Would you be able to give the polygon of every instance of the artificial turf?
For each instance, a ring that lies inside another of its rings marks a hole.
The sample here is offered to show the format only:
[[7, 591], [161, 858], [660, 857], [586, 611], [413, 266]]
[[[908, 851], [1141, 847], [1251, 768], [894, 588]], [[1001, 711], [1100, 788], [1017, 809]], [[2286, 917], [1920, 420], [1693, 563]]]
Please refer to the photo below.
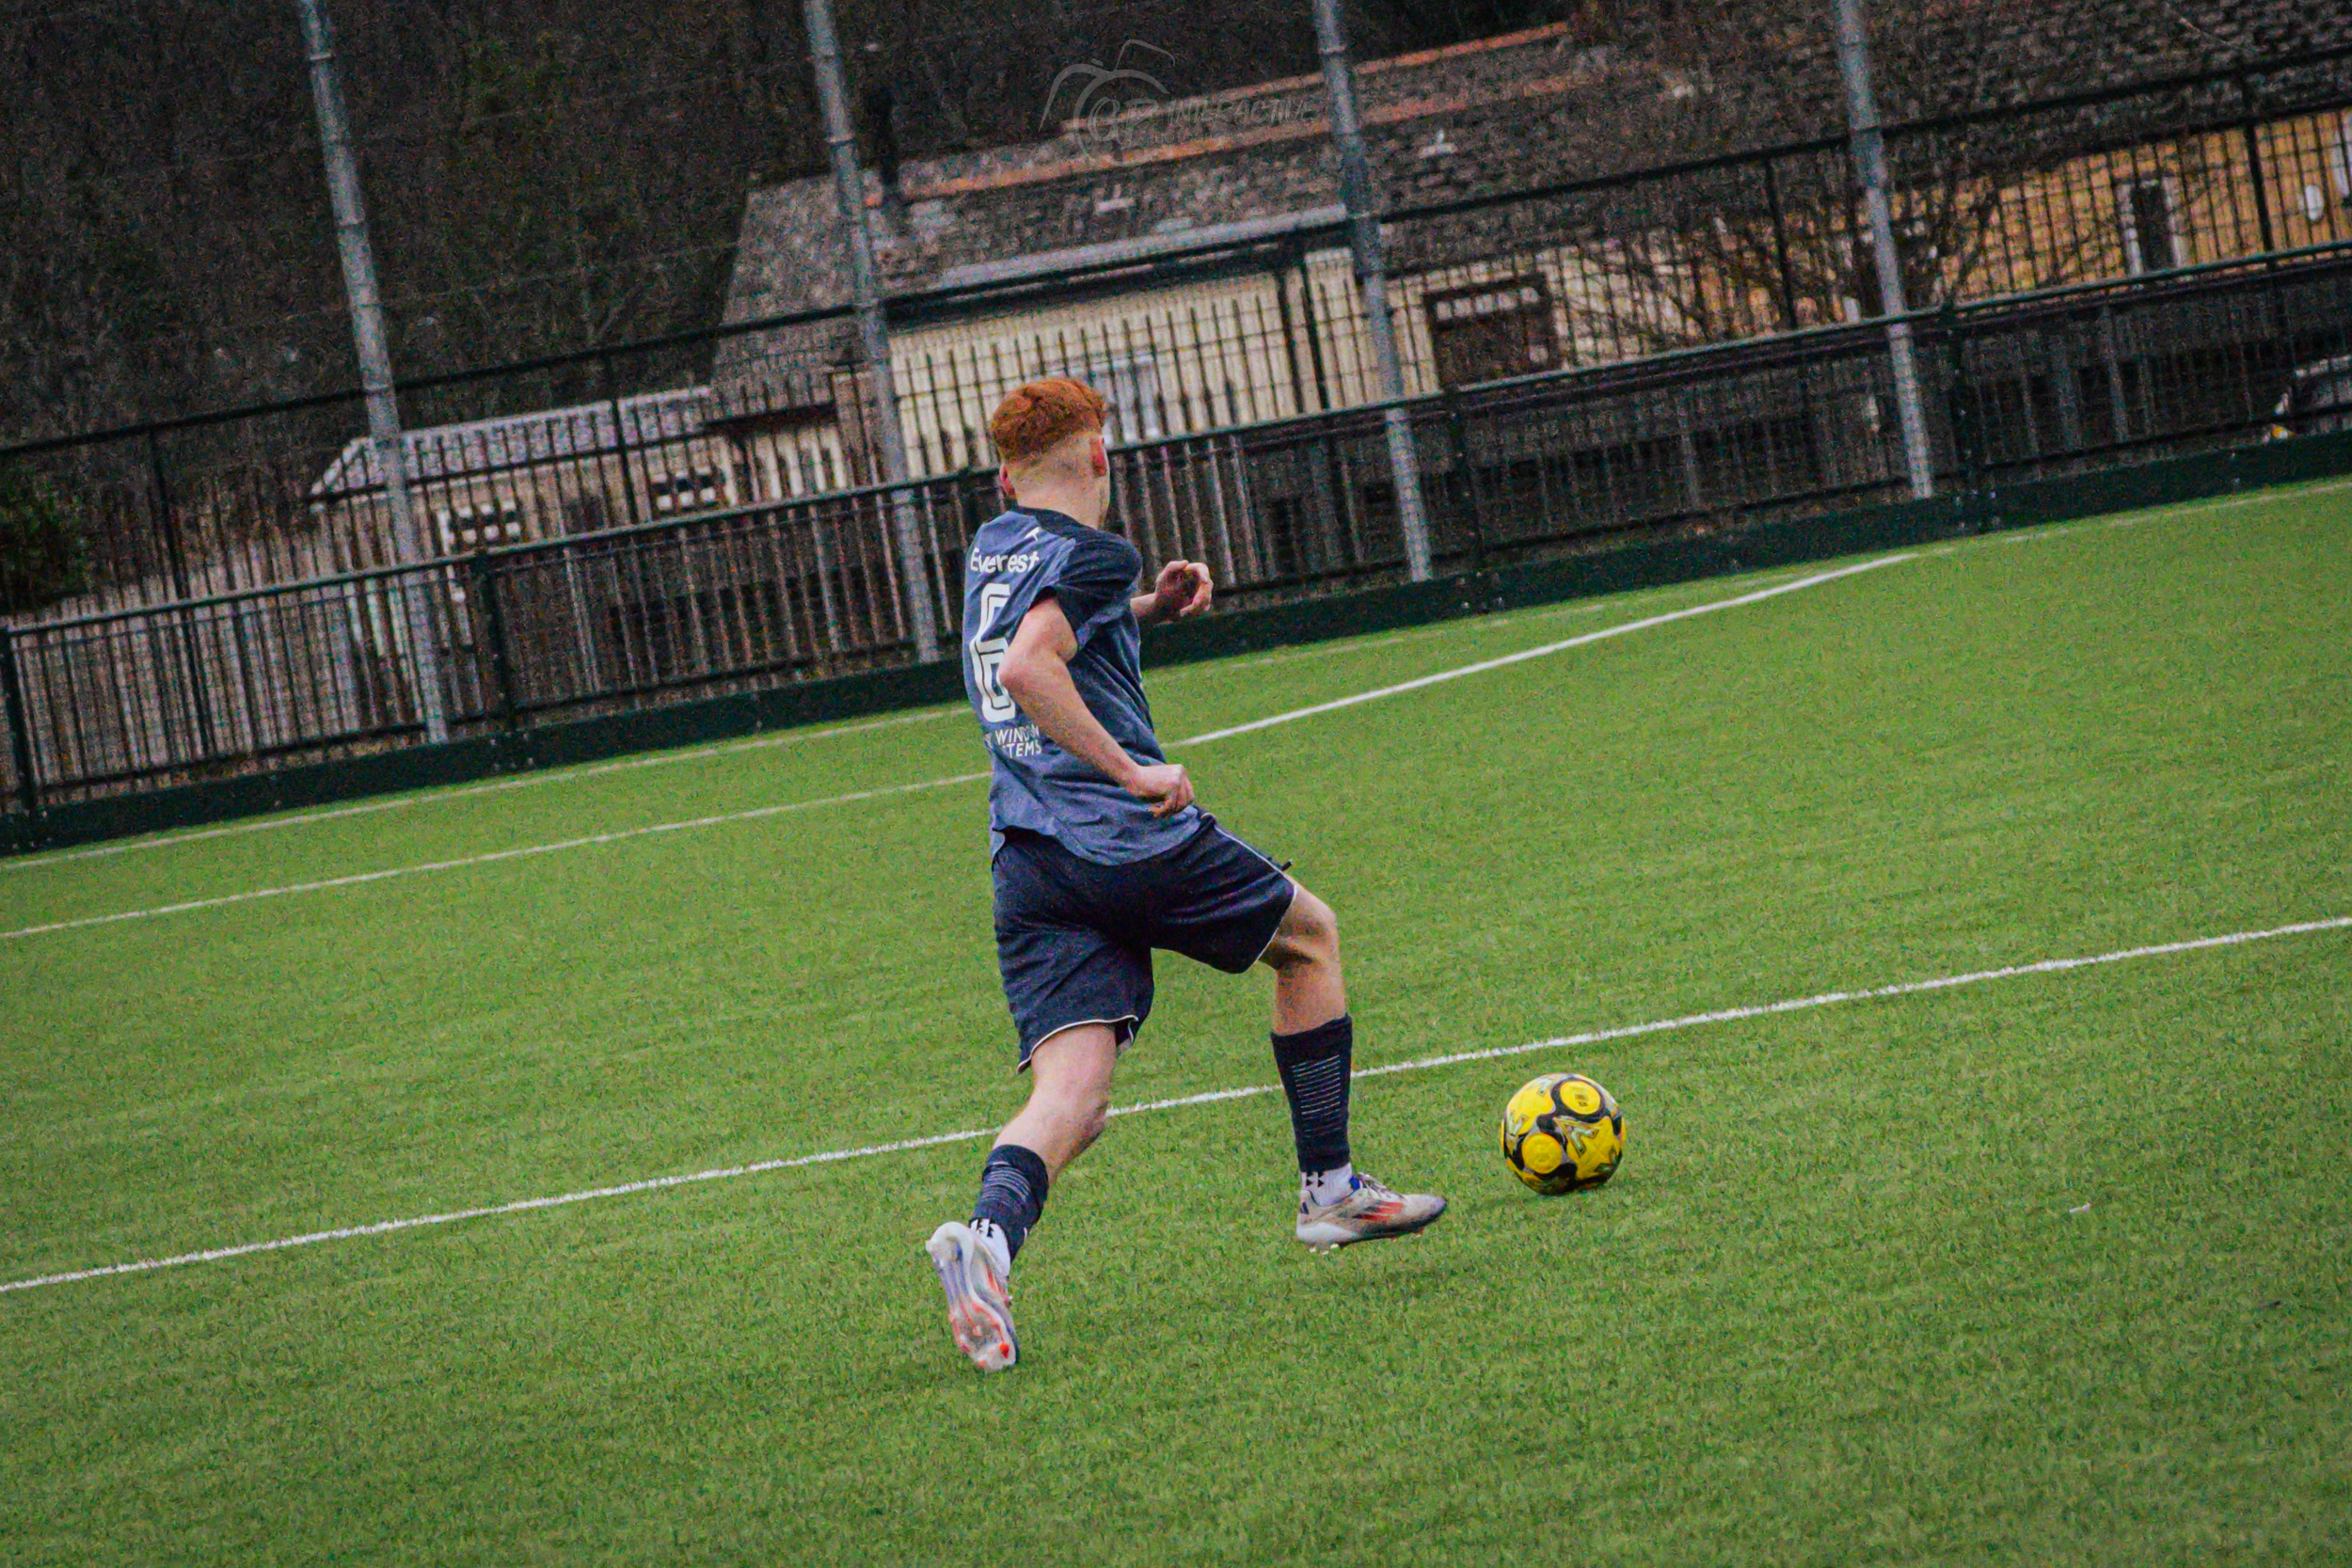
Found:
[[[1357, 1086], [1359, 1155], [1383, 1177], [1448, 1193], [1455, 1211], [1424, 1239], [1313, 1258], [1288, 1240], [1288, 1130], [1271, 1095], [1125, 1117], [1059, 1184], [1021, 1266], [1022, 1368], [983, 1381], [951, 1352], [918, 1242], [968, 1203], [981, 1144], [964, 1143], [0, 1296], [0, 1562], [1692, 1562], [2341, 1560], [2352, 1552], [2352, 1089], [2346, 1088], [2352, 932], [2338, 930], [1377, 1077]], [[1338, 907], [1364, 1067], [1862, 986], [2352, 914], [2352, 491], [2318, 488], [1963, 543], [1850, 578], [1185, 752], [1206, 803]], [[0, 941], [0, 1279], [992, 1124], [1017, 1101], [989, 936], [980, 786], [958, 784], [316, 892]], [[4, 930], [952, 776], [978, 764], [969, 724], [950, 714], [110, 854], [0, 866]], [[1153, 675], [1162, 734], [1180, 737], [1750, 589], [1732, 578]], [[1157, 1013], [1121, 1069], [1128, 1102], [1269, 1082], [1263, 985], [1165, 961]], [[1524, 1077], [1570, 1067], [1600, 1078], [1627, 1106], [1630, 1152], [1609, 1188], [1549, 1201], [1519, 1190], [1492, 1150], [1495, 1108]]]

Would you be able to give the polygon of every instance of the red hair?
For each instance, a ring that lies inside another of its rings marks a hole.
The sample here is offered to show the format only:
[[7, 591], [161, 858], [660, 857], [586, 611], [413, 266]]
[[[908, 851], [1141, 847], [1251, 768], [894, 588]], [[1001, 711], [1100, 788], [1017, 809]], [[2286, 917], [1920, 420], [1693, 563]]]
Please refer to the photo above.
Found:
[[990, 434], [1002, 464], [1020, 465], [1036, 459], [1077, 432], [1101, 433], [1105, 423], [1106, 404], [1103, 397], [1088, 385], [1068, 377], [1051, 377], [1027, 383], [1006, 395], [990, 420]]

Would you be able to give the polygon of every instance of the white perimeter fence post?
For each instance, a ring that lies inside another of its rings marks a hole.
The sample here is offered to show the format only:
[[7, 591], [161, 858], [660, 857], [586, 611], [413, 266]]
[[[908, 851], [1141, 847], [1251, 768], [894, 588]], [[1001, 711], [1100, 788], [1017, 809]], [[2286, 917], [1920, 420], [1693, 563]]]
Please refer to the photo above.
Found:
[[826, 132], [836, 205], [850, 263], [851, 291], [872, 388], [875, 426], [885, 483], [890, 485], [893, 535], [911, 635], [919, 662], [934, 662], [939, 656], [933, 601], [920, 536], [907, 485], [909, 475], [887, 330], [875, 271], [863, 178], [858, 167], [830, 0], [804, 0], [804, 15]]
[[1889, 356], [1911, 494], [1915, 499], [1931, 499], [1934, 493], [1932, 462], [1921, 404], [1911, 324], [1904, 318], [1908, 309], [1887, 195], [1884, 146], [1872, 89], [1866, 32], [1858, 0], [1835, 0], [1837, 49], [1848, 105], [1851, 151], [1866, 209], [1883, 312], [1887, 315]]
[[1333, 133], [1340, 155], [1343, 202], [1347, 212], [1354, 269], [1360, 290], [1375, 357], [1379, 398], [1389, 404], [1383, 418], [1410, 580], [1426, 581], [1432, 574], [1431, 546], [1408, 412], [1401, 405], [1405, 391], [1388, 294], [1381, 238], [1349, 59], [1336, 0], [1313, 0], [1313, 15]]
[[[317, 117], [375, 465], [385, 488], [396, 555], [407, 564], [431, 559], [414, 510], [380, 293], [356, 159], [336, 67], [332, 28], [319, 0], [296, 0], [305, 34]], [[449, 739], [431, 587], [420, 575], [396, 583], [394, 590], [406, 640], [417, 709], [429, 744]]]

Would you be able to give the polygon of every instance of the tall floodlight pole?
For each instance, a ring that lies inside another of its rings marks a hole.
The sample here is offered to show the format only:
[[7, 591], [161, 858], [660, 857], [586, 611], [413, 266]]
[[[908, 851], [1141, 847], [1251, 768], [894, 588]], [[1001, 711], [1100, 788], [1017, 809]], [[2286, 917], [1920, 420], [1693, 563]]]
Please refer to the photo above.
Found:
[[1889, 354], [1911, 493], [1915, 499], [1927, 499], [1934, 494], [1931, 458], [1921, 404], [1911, 326], [1903, 317], [1908, 309], [1892, 225], [1883, 142], [1871, 83], [1867, 40], [1859, 0], [1835, 0], [1837, 49], [1848, 105], [1851, 154], [1866, 207], [1882, 301], [1886, 314]]
[[804, 14], [825, 127], [839, 220], [849, 253], [851, 291], [872, 388], [874, 427], [879, 439], [884, 481], [890, 487], [893, 529], [911, 629], [918, 661], [929, 663], [939, 657], [933, 603], [912, 501], [907, 490], [908, 466], [896, 393], [888, 335], [874, 264], [863, 179], [858, 167], [830, 0], [804, 0]]
[[[332, 29], [319, 0], [295, 0], [306, 40], [319, 130], [375, 464], [384, 483], [397, 556], [409, 563], [429, 559], [414, 510], [381, 300], [357, 165], [336, 68]], [[430, 605], [420, 585], [411, 582], [400, 593], [419, 714], [429, 743], [448, 740], [439, 657]]]
[[1342, 198], [1348, 218], [1354, 269], [1360, 290], [1375, 357], [1379, 397], [1389, 404], [1383, 418], [1410, 580], [1422, 581], [1431, 577], [1431, 549], [1409, 419], [1401, 402], [1406, 393], [1388, 297], [1379, 218], [1375, 206], [1349, 59], [1336, 0], [1313, 0], [1313, 17], [1334, 135], [1340, 155]]

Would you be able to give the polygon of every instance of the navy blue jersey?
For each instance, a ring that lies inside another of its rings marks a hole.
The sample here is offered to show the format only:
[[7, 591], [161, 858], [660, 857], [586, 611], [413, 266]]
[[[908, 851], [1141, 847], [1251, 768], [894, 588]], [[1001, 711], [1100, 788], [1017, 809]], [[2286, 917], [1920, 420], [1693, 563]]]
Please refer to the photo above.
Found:
[[1081, 859], [1105, 864], [1128, 863], [1179, 847], [1200, 830], [1199, 812], [1190, 805], [1164, 819], [1089, 764], [1066, 752], [1025, 717], [998, 681], [998, 669], [1024, 617], [1044, 596], [1057, 600], [1077, 641], [1069, 672], [1086, 706], [1130, 756], [1146, 765], [1164, 763], [1140, 679], [1140, 629], [1128, 602], [1141, 569], [1140, 556], [1127, 541], [1048, 510], [1002, 514], [975, 534], [966, 564], [963, 624], [965, 686], [992, 757], [991, 823], [993, 855], [1009, 828], [1050, 835]]

